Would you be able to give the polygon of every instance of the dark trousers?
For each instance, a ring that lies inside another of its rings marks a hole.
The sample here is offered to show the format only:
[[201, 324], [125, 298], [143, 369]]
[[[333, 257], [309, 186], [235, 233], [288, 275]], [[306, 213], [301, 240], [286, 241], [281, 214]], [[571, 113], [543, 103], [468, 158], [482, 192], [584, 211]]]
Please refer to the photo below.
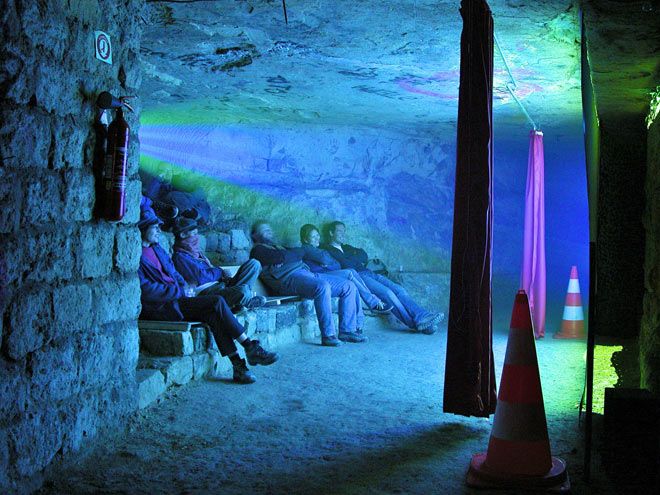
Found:
[[198, 296], [196, 297], [184, 297], [178, 300], [179, 305], [181, 312], [186, 320], [194, 321], [197, 320], [208, 324], [214, 337], [222, 356], [226, 356], [237, 351], [234, 340], [244, 333], [244, 329], [234, 316], [225, 300], [219, 296]]

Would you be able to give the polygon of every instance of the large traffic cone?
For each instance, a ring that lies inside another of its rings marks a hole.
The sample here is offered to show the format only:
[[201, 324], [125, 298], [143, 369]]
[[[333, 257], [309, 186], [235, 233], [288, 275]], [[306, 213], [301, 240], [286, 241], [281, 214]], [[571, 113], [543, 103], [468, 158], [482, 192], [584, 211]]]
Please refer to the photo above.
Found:
[[571, 339], [585, 339], [584, 316], [581, 298], [580, 289], [576, 265], [572, 267], [567, 292], [560, 331], [553, 335], [554, 338]]
[[571, 488], [564, 461], [551, 455], [530, 311], [527, 295], [521, 290], [516, 294], [493, 426], [487, 452], [473, 455], [467, 477], [467, 485], [482, 488], [506, 488], [537, 489], [564, 492]]

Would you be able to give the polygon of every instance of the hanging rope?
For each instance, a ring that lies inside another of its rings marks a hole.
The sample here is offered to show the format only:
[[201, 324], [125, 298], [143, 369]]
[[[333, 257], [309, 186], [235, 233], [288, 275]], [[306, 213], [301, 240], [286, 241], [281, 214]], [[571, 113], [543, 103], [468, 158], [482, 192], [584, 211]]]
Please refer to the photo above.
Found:
[[502, 59], [507, 72], [511, 81], [511, 82], [506, 83], [506, 87], [509, 92], [515, 101], [518, 105], [525, 116], [532, 126], [535, 131], [539, 131], [539, 128], [529, 114], [527, 110], [523, 104], [516, 95], [514, 91], [517, 87], [517, 83], [513, 75], [506, 59], [502, 51], [497, 35], [494, 35], [495, 44]]

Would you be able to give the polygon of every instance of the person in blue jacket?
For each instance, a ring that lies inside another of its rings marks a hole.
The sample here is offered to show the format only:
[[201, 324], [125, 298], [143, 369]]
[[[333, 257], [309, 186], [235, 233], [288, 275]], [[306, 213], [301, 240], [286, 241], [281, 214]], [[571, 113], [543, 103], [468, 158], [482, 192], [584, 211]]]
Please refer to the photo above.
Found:
[[[342, 341], [357, 343], [368, 340], [362, 334], [363, 315], [358, 291], [351, 281], [330, 275], [311, 272], [302, 260], [304, 255], [303, 248], [286, 248], [275, 243], [272, 229], [266, 221], [258, 221], [253, 224], [251, 233], [254, 244], [249, 256], [258, 260], [262, 266], [261, 280], [278, 295], [293, 295], [313, 299], [322, 339], [321, 345], [335, 347], [341, 345]], [[339, 333], [336, 332], [332, 312], [331, 300], [332, 296], [339, 297]]]
[[338, 261], [333, 258], [327, 250], [319, 248], [320, 242], [320, 233], [318, 228], [312, 224], [305, 224], [300, 229], [300, 234], [301, 246], [304, 251], [303, 260], [312, 272], [317, 273], [325, 273], [347, 279], [352, 281], [356, 286], [362, 299], [373, 314], [387, 314], [392, 311], [392, 307], [383, 302], [379, 297], [372, 293], [356, 270], [351, 268], [343, 269]]
[[197, 295], [221, 295], [232, 309], [239, 309], [243, 307], [251, 309], [263, 306], [266, 302], [266, 297], [258, 295], [252, 296], [252, 288], [261, 271], [261, 266], [258, 260], [251, 259], [240, 266], [235, 276], [231, 277], [226, 275], [222, 268], [215, 267], [199, 248], [198, 226], [195, 220], [185, 217], [178, 217], [174, 222], [172, 230], [175, 236], [172, 259], [177, 270], [188, 284], [194, 287]]
[[334, 221], [327, 225], [325, 233], [328, 242], [321, 247], [331, 254], [333, 258], [338, 261], [342, 268], [356, 270], [370, 290], [384, 301], [393, 306], [392, 314], [407, 327], [412, 330], [417, 330], [427, 334], [433, 334], [437, 330], [437, 326], [444, 318], [444, 312], [433, 313], [418, 305], [401, 285], [397, 284], [384, 276], [373, 272], [367, 268], [368, 256], [364, 250], [345, 243], [346, 229], [344, 222]]
[[224, 299], [218, 295], [192, 297], [192, 293], [182, 277], [176, 270], [168, 254], [158, 243], [161, 222], [151, 209], [143, 209], [138, 224], [141, 232], [142, 244], [142, 252], [138, 273], [140, 281], [142, 308], [140, 319], [178, 321], [186, 320], [201, 321], [208, 324], [222, 356], [227, 356], [233, 364], [233, 380], [239, 383], [253, 383], [256, 379], [247, 367], [245, 360], [240, 357], [234, 341], [238, 341], [244, 349], [249, 365], [269, 365], [278, 360], [277, 354], [263, 349], [258, 340], [249, 339], [241, 324], [237, 321]]

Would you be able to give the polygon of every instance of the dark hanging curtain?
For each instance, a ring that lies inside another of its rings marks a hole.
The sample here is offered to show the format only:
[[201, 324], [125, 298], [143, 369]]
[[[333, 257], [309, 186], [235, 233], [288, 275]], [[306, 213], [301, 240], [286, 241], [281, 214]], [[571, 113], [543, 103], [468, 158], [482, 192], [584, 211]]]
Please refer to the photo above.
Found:
[[496, 410], [496, 388], [492, 348], [491, 263], [493, 210], [492, 184], [493, 164], [492, 101], [493, 66], [493, 21], [489, 7], [485, 0], [462, 0], [460, 10], [464, 23], [461, 39], [461, 61], [457, 137], [457, 149], [449, 316], [443, 408], [445, 412], [471, 416], [487, 417]]

